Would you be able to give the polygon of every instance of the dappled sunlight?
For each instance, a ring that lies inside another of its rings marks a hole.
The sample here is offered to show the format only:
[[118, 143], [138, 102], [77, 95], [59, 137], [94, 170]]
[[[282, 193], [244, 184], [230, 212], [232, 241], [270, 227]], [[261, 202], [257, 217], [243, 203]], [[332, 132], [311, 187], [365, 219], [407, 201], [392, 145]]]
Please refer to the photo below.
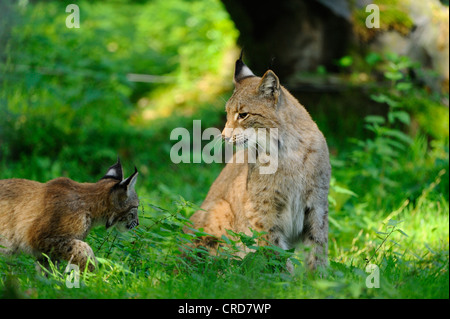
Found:
[[[0, 297], [56, 298], [448, 298], [449, 254], [449, 127], [448, 69], [434, 70], [428, 65], [422, 65], [409, 56], [376, 47], [378, 35], [396, 33], [390, 40], [409, 35], [416, 30], [406, 0], [379, 1], [380, 11], [386, 18], [379, 29], [367, 29], [365, 8], [350, 8], [348, 21], [359, 43], [328, 64], [321, 64], [306, 71], [299, 70], [298, 51], [288, 52], [284, 59], [295, 61], [284, 71], [278, 49], [287, 43], [267, 44], [259, 33], [268, 31], [249, 19], [247, 27], [234, 22], [221, 0], [120, 0], [114, 2], [77, 0], [82, 15], [80, 28], [66, 28], [66, 4], [60, 1], [6, 1], [0, 8], [0, 51], [0, 179], [21, 178], [45, 182], [61, 176], [80, 182], [96, 182], [104, 176], [104, 168], [120, 156], [128, 173], [136, 167], [139, 173], [136, 188], [139, 198], [139, 226], [125, 234], [99, 227], [92, 230], [86, 240], [99, 258], [98, 272], [84, 276], [80, 290], [65, 287], [64, 263], [52, 266], [54, 271], [46, 277], [35, 271], [33, 256], [0, 257]], [[225, 163], [206, 161], [203, 146], [209, 142], [219, 149], [225, 149], [220, 133], [226, 121], [225, 106], [234, 89], [234, 71], [245, 37], [253, 37], [257, 59], [245, 52], [244, 61], [289, 74], [278, 79], [304, 106], [325, 137], [331, 156], [332, 175], [328, 195], [328, 245], [329, 267], [317, 273], [307, 273], [303, 254], [309, 250], [300, 245], [297, 251], [282, 249], [276, 245], [254, 246], [265, 240], [265, 232], [232, 233], [214, 239], [220, 244], [214, 253], [194, 244], [209, 234], [202, 229], [193, 231], [190, 217], [197, 212]], [[217, 129], [210, 140], [201, 139], [199, 151], [195, 149], [193, 139], [189, 139], [187, 161], [178, 163], [171, 157], [176, 141], [171, 139], [172, 130], [179, 127], [190, 134], [194, 131], [194, 120], [201, 121], [199, 132], [209, 128]], [[448, 34], [448, 7], [435, 0], [434, 27]], [[381, 276], [381, 288], [371, 288], [366, 285], [367, 265], [378, 266]], [[440, 35], [432, 38], [439, 54], [448, 49], [448, 42]], [[300, 47], [294, 38], [283, 50]], [[316, 50], [315, 35], [311, 28], [311, 40]], [[252, 252], [244, 257], [241, 253], [247, 249]], [[290, 258], [293, 272], [287, 271]]]
[[235, 47], [225, 49], [223, 53], [220, 64], [221, 66], [218, 72], [206, 74], [198, 78], [194, 78], [186, 74], [188, 80], [184, 80], [180, 83], [168, 85], [152, 91], [149, 95], [140, 99], [137, 103], [138, 107], [130, 119], [131, 124], [147, 125], [153, 121], [163, 119], [173, 115], [178, 116], [193, 117], [202, 105], [210, 105], [212, 106], [223, 105], [223, 110], [225, 102], [221, 99], [221, 95], [232, 90], [232, 76], [234, 68], [234, 60], [239, 53]]

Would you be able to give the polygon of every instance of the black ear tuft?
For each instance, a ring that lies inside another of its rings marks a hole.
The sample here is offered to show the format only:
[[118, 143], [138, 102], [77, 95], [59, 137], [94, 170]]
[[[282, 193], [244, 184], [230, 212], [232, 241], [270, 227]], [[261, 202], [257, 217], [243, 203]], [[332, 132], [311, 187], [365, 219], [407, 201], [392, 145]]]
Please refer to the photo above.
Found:
[[126, 179], [117, 184], [116, 186], [121, 187], [127, 191], [127, 196], [130, 196], [131, 192], [134, 191], [135, 186], [138, 174], [137, 168], [135, 166], [135, 170], [133, 174]]
[[235, 84], [239, 83], [242, 79], [255, 76], [248, 66], [246, 66], [242, 59], [243, 57], [243, 50], [242, 50], [239, 58], [236, 62], [235, 67], [234, 80]]
[[122, 165], [121, 164], [119, 156], [117, 159], [117, 163], [113, 165], [109, 168], [107, 172], [102, 178], [103, 179], [110, 178], [122, 181], [123, 177]]

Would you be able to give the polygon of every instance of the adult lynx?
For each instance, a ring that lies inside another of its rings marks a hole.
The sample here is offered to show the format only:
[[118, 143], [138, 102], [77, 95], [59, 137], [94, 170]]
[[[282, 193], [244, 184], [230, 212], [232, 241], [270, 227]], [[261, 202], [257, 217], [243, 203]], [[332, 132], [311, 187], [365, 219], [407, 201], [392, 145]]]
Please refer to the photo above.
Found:
[[[195, 228], [203, 228], [205, 232], [220, 237], [227, 234], [226, 229], [251, 235], [251, 229], [267, 232], [267, 240], [285, 250], [297, 247], [300, 242], [312, 249], [306, 261], [310, 269], [327, 265], [328, 222], [328, 194], [331, 171], [328, 148], [324, 137], [306, 110], [280, 83], [278, 77], [269, 69], [262, 78], [256, 76], [243, 62], [242, 57], [237, 60], [234, 78], [235, 90], [226, 105], [227, 121], [222, 136], [229, 142], [235, 142], [246, 145], [248, 140], [245, 136], [248, 130], [276, 128], [278, 133], [275, 137], [278, 152], [264, 154], [271, 161], [278, 161], [276, 171], [272, 174], [262, 174], [260, 170], [264, 164], [259, 161], [253, 162], [247, 161], [241, 164], [234, 161], [228, 163], [211, 187], [201, 207], [191, 218]], [[200, 243], [213, 249], [217, 247], [217, 242], [205, 236]], [[246, 153], [245, 158], [249, 157], [250, 149], [240, 151]]]
[[[88, 258], [95, 263], [94, 253], [89, 245], [83, 241], [93, 226], [103, 225], [107, 228], [115, 225], [122, 232], [133, 228], [138, 225], [138, 210], [139, 200], [134, 189], [138, 173], [137, 169], [129, 178], [123, 180], [122, 167], [119, 159], [116, 164], [110, 167], [104, 177], [96, 183], [79, 183], [67, 178], [58, 178], [45, 183], [22, 179], [12, 179], [0, 180], [0, 252], [11, 253], [21, 251], [34, 255], [40, 259], [43, 252], [53, 259], [63, 259], [77, 265], [84, 271]], [[88, 264], [89, 270], [95, 269], [94, 264]]]

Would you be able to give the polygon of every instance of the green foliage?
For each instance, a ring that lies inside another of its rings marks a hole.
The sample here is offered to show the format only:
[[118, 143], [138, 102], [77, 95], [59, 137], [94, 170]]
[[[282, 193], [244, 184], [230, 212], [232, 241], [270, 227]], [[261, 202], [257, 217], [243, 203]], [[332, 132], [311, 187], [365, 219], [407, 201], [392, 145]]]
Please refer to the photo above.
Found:
[[[405, 183], [398, 177], [403, 174], [411, 174], [414, 179], [417, 175], [404, 169], [405, 162], [404, 158], [411, 154], [411, 149], [420, 142], [415, 140], [405, 132], [411, 125], [411, 117], [409, 112], [414, 109], [414, 104], [410, 103], [413, 96], [422, 89], [415, 84], [408, 75], [410, 70], [418, 67], [407, 58], [391, 54], [386, 56], [388, 66], [383, 75], [390, 83], [387, 88], [377, 89], [376, 93], [371, 93], [370, 98], [377, 103], [387, 106], [386, 116], [378, 115], [369, 115], [364, 118], [365, 128], [370, 134], [367, 139], [352, 139], [357, 146], [348, 157], [353, 169], [348, 171], [349, 176], [353, 176], [352, 184], [361, 189], [369, 196], [376, 193], [379, 199], [378, 206], [382, 198], [385, 202], [389, 199], [389, 195], [401, 191], [405, 192]], [[441, 155], [443, 159], [448, 158], [448, 150], [443, 149]], [[444, 134], [440, 143], [448, 143], [448, 139]], [[434, 171], [436, 173], [441, 169], [446, 167], [438, 165]], [[425, 159], [429, 156], [425, 153], [420, 155]], [[420, 132], [416, 138], [420, 138]]]
[[[250, 235], [232, 233], [219, 239], [221, 246], [213, 255], [200, 246], [195, 248], [191, 245], [198, 238], [207, 234], [201, 231], [194, 234], [184, 233], [182, 229], [191, 225], [185, 216], [197, 206], [182, 199], [175, 202], [171, 211], [146, 203], [141, 204], [140, 216], [144, 223], [134, 231], [124, 234], [96, 229], [86, 240], [91, 243], [99, 262], [98, 268], [95, 273], [80, 273], [80, 288], [68, 288], [65, 280], [72, 280], [64, 271], [66, 264], [55, 265], [50, 262], [50, 269], [46, 276], [34, 271], [32, 258], [25, 256], [16, 257], [8, 261], [0, 259], [0, 270], [9, 276], [2, 277], [3, 293], [21, 297], [44, 298], [89, 298], [93, 297], [122, 298], [224, 298], [232, 297], [251, 298], [281, 297], [286, 298], [322, 297], [343, 298], [416, 298], [445, 297], [445, 279], [448, 283], [448, 251], [434, 244], [432, 239], [420, 249], [407, 241], [414, 240], [409, 216], [415, 216], [416, 221], [424, 217], [420, 211], [410, 214], [408, 204], [389, 215], [378, 230], [374, 230], [375, 238], [368, 243], [360, 236], [354, 237], [351, 251], [343, 254], [353, 260], [348, 263], [334, 256], [325, 277], [306, 273], [302, 264], [303, 257], [291, 251], [284, 251], [274, 246], [258, 246], [254, 244], [262, 239], [262, 233], [254, 232]], [[364, 270], [368, 262], [378, 264], [381, 269], [381, 289], [369, 289], [364, 285], [367, 274]], [[296, 268], [293, 276], [285, 270], [288, 258]], [[254, 250], [241, 259], [235, 253], [245, 248]], [[367, 257], [358, 265], [357, 259], [359, 254]], [[439, 221], [448, 224], [448, 217]], [[347, 236], [339, 236], [340, 240], [347, 240]], [[434, 233], [443, 233], [441, 228]], [[437, 214], [442, 216], [438, 209]]]
[[[360, 171], [364, 177], [366, 176], [376, 181], [380, 187], [374, 191], [381, 197], [385, 197], [386, 193], [385, 186], [395, 186], [396, 182], [388, 177], [391, 175], [389, 170], [398, 170], [397, 164], [401, 153], [406, 151], [413, 141], [410, 137], [401, 130], [401, 125], [409, 126], [410, 122], [410, 115], [402, 109], [401, 101], [404, 97], [413, 87], [411, 82], [404, 78], [404, 71], [411, 66], [407, 57], [400, 59], [393, 59], [390, 65], [390, 69], [384, 73], [385, 78], [391, 80], [391, 90], [376, 94], [371, 95], [371, 98], [378, 103], [384, 103], [388, 105], [387, 122], [383, 116], [375, 115], [366, 116], [364, 120], [366, 129], [373, 133], [373, 137], [365, 140], [358, 140], [354, 142], [359, 146], [352, 154], [352, 159], [356, 165], [362, 165]], [[357, 175], [361, 180], [361, 175]], [[406, 80], [402, 82], [398, 81]]]
[[[136, 110], [133, 103], [148, 92], [167, 85], [168, 80], [182, 86], [205, 73], [217, 74], [223, 56], [234, 41], [236, 33], [219, 1], [154, 1], [143, 3], [105, 5], [101, 2], [80, 1], [81, 26], [78, 30], [65, 28], [65, 4], [57, 1], [19, 6], [10, 5], [11, 21], [16, 21], [16, 25], [11, 25], [11, 36], [3, 53], [8, 57], [0, 66], [1, 71], [0, 108], [0, 161], [7, 171], [15, 171], [16, 177], [24, 176], [40, 180], [50, 179], [55, 173], [61, 175], [80, 163], [93, 165], [89, 175], [101, 173], [96, 167], [102, 167], [118, 154], [132, 154], [143, 146], [130, 145], [130, 141], [138, 139], [140, 135], [153, 135], [149, 130], [143, 133], [128, 125], [127, 121]], [[147, 84], [130, 82], [126, 76], [130, 73], [155, 75], [156, 82]], [[22, 171], [12, 164], [31, 157], [45, 165], [37, 165], [29, 171]], [[66, 166], [60, 167], [54, 163], [55, 159]], [[86, 179], [88, 174], [79, 177]]]
[[[214, 254], [192, 244], [207, 233], [201, 230], [186, 234], [183, 229], [193, 229], [188, 219], [197, 209], [223, 166], [219, 164], [174, 164], [170, 162], [170, 131], [176, 127], [192, 128], [192, 119], [202, 119], [202, 128], [223, 126], [223, 103], [230, 95], [222, 69], [228, 53], [232, 49], [238, 34], [219, 1], [80, 1], [81, 29], [65, 29], [64, 3], [57, 1], [39, 2], [22, 6], [11, 5], [0, 13], [0, 69], [0, 178], [18, 177], [45, 181], [63, 175], [82, 182], [97, 180], [120, 154], [126, 174], [135, 164], [140, 172], [137, 189], [141, 202], [139, 210], [140, 226], [125, 234], [98, 228], [92, 230], [86, 240], [93, 248], [99, 263], [96, 273], [82, 273], [80, 289], [66, 287], [65, 263], [55, 264], [50, 260], [46, 275], [35, 270], [35, 260], [27, 255], [0, 256], [0, 298], [448, 298], [449, 267], [448, 144], [448, 111], [436, 96], [410, 77], [410, 69], [420, 73], [419, 67], [402, 57], [369, 53], [365, 58], [345, 57], [337, 63], [346, 72], [351, 72], [349, 82], [365, 72], [368, 79], [375, 78], [379, 69], [383, 70], [383, 82], [367, 88], [370, 101], [365, 100], [363, 91], [318, 99], [314, 117], [327, 138], [332, 156], [333, 175], [330, 187], [329, 268], [321, 273], [308, 274], [304, 266], [304, 251], [284, 251], [272, 245], [256, 245], [265, 241], [263, 233], [232, 233], [217, 239], [219, 247]], [[348, 102], [359, 104], [372, 103], [376, 112], [363, 118], [348, 112]], [[376, 264], [380, 269], [380, 288], [367, 288], [367, 263]], [[158, 82], [148, 83], [130, 82], [127, 73], [151, 74]], [[342, 117], [330, 113], [327, 108], [331, 104], [342, 104]], [[294, 268], [292, 275], [285, 269], [289, 262]], [[149, 112], [155, 116], [145, 120], [144, 112]], [[237, 253], [243, 250], [251, 251], [244, 257]], [[326, 74], [326, 70], [320, 67], [317, 73]]]

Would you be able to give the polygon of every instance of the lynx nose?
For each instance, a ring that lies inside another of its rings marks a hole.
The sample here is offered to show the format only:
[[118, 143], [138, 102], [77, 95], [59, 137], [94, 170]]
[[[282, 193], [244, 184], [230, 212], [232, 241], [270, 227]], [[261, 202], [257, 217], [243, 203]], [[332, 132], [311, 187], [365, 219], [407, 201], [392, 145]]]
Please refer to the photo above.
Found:
[[225, 127], [222, 132], [222, 138], [227, 142], [231, 142], [233, 129], [231, 128]]

